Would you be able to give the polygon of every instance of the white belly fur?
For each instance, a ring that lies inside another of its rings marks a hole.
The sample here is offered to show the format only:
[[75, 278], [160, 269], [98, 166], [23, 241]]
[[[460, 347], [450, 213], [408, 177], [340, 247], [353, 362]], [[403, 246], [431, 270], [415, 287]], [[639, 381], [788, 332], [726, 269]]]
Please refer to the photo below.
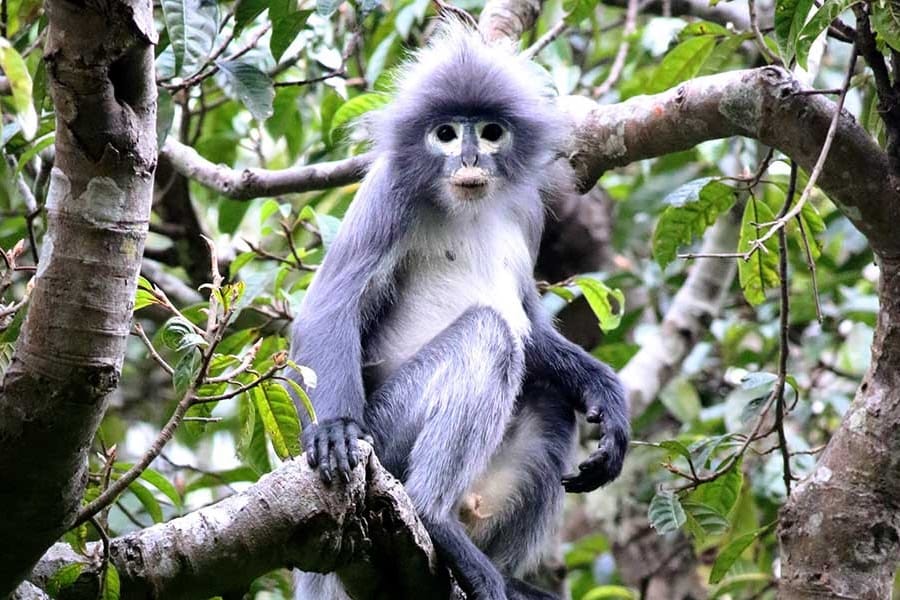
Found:
[[417, 227], [417, 235], [410, 240], [403, 278], [395, 300], [377, 333], [373, 350], [369, 355], [382, 381], [470, 307], [483, 306], [494, 308], [509, 325], [517, 344], [521, 344], [530, 331], [530, 323], [522, 305], [522, 286], [530, 282], [532, 268], [529, 249], [522, 229], [507, 212], [499, 208], [481, 211], [470, 219], [453, 218], [440, 220]]

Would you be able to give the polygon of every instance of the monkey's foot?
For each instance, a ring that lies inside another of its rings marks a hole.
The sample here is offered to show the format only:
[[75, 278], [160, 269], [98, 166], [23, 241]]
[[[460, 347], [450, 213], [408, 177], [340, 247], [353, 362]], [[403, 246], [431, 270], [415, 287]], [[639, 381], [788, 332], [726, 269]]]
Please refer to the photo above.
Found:
[[461, 502], [459, 512], [460, 520], [465, 524], [469, 526], [474, 526], [478, 521], [489, 518], [494, 514], [482, 512], [484, 501], [483, 497], [479, 494], [474, 492], [466, 495]]

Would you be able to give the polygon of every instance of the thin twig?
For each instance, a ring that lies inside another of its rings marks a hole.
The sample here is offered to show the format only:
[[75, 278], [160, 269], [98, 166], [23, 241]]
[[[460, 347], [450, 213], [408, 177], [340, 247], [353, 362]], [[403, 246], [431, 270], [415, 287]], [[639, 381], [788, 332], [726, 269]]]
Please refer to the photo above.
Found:
[[96, 517], [91, 517], [90, 521], [100, 537], [102, 542], [102, 552], [101, 565], [97, 598], [106, 598], [107, 573], [109, 567], [110, 549], [110, 538], [104, 527]]
[[133, 326], [133, 333], [139, 337], [147, 348], [151, 357], [170, 375], [174, 375], [174, 368], [170, 366], [167, 362], [156, 350], [143, 328], [139, 322], [135, 322]]
[[[227, 43], [217, 49], [214, 57], [211, 55], [197, 73], [177, 83], [170, 83], [164, 80], [156, 82], [161, 86], [173, 93], [181, 90], [189, 88], [201, 83], [219, 71], [219, 65], [215, 62], [227, 46]], [[235, 60], [248, 52], [257, 45], [261, 37], [267, 33], [271, 27], [271, 23], [266, 23], [256, 32], [244, 46], [226, 58], [224, 62]], [[226, 42], [230, 43], [231, 39], [226, 38]]]
[[625, 65], [627, 56], [630, 46], [631, 37], [634, 33], [636, 29], [636, 22], [638, 11], [638, 0], [628, 0], [626, 11], [626, 18], [624, 27], [622, 31], [622, 38], [613, 63], [606, 79], [598, 87], [593, 90], [593, 96], [598, 97], [602, 96], [608, 92], [617, 82], [620, 77]]
[[[792, 477], [790, 463], [790, 451], [786, 438], [784, 426], [785, 407], [784, 402], [784, 393], [787, 374], [787, 361], [789, 353], [789, 291], [787, 253], [787, 234], [786, 229], [782, 227], [779, 231], [780, 316], [779, 357], [777, 379], [774, 393], [776, 401], [775, 414], [775, 426], [778, 436], [778, 444], [782, 455], [783, 471], [783, 478], [786, 488], [786, 494], [790, 497]], [[797, 164], [792, 160], [789, 184], [784, 205], [778, 216], [780, 220], [787, 214], [795, 196], [797, 177]]]
[[239, 365], [232, 370], [223, 373], [214, 377], [208, 377], [205, 382], [208, 384], [228, 382], [249, 369], [263, 343], [263, 339], [261, 337], [245, 355]]
[[118, 501], [114, 505], [126, 516], [124, 517], [141, 530], [149, 526], [143, 523], [132, 513], [126, 508], [122, 502]]
[[817, 89], [801, 90], [790, 93], [793, 96], [818, 95], [826, 95], [839, 94], [843, 91], [842, 88], [829, 88], [827, 89]]
[[780, 63], [780, 60], [771, 52], [766, 43], [762, 33], [759, 27], [755, 0], [748, 0], [748, 4], [750, 25], [755, 38], [755, 42], [761, 54], [769, 64]]
[[550, 44], [554, 41], [568, 29], [568, 24], [565, 18], [561, 19], [524, 51], [522, 52], [522, 56], [528, 59], [532, 59]]
[[283, 369], [285, 365], [273, 365], [264, 373], [254, 380], [247, 384], [242, 385], [228, 392], [221, 394], [209, 396], [192, 396], [191, 400], [193, 404], [201, 404], [220, 401], [235, 397], [259, 385], [265, 381], [272, 378], [279, 370]]

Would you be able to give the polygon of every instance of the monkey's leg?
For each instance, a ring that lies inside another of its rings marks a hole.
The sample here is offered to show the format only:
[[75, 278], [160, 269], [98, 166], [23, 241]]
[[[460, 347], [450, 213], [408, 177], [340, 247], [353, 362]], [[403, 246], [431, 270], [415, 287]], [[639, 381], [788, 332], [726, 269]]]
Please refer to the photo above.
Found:
[[558, 527], [564, 491], [560, 481], [570, 462], [576, 434], [574, 410], [555, 388], [542, 384], [526, 383], [518, 400], [521, 404], [499, 455], [485, 477], [489, 481], [494, 469], [517, 473], [515, 480], [511, 482], [503, 505], [489, 504], [488, 509], [492, 516], [478, 523], [472, 530], [472, 537], [503, 574], [507, 576], [507, 595], [510, 600], [556, 600], [555, 596], [513, 578], [533, 570], [545, 553], [547, 542]]
[[375, 440], [376, 453], [388, 469], [401, 478], [420, 515], [442, 554], [450, 563], [466, 591], [476, 598], [506, 599], [503, 578], [489, 560], [469, 539], [458, 520], [457, 504], [477, 477], [484, 472], [501, 442], [513, 412], [522, 377], [523, 356], [504, 320], [492, 308], [476, 307], [468, 310], [395, 372], [373, 395], [367, 407], [366, 421]]

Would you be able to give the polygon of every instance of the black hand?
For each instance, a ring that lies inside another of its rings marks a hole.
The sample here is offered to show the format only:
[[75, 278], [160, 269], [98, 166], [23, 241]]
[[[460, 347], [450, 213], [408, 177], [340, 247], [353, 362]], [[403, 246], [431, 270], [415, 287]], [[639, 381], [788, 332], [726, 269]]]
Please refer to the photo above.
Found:
[[603, 426], [603, 434], [598, 447], [589, 457], [578, 466], [578, 473], [563, 475], [562, 483], [568, 493], [582, 493], [592, 491], [616, 478], [621, 472], [625, 453], [628, 443], [628, 429], [620, 424], [614, 427], [605, 422]]
[[335, 469], [344, 482], [349, 482], [351, 471], [358, 465], [359, 457], [358, 438], [367, 437], [358, 423], [350, 418], [339, 418], [324, 421], [318, 424], [310, 424], [303, 428], [301, 439], [308, 463], [312, 468], [318, 468], [321, 478], [326, 484], [330, 484], [334, 477]]

